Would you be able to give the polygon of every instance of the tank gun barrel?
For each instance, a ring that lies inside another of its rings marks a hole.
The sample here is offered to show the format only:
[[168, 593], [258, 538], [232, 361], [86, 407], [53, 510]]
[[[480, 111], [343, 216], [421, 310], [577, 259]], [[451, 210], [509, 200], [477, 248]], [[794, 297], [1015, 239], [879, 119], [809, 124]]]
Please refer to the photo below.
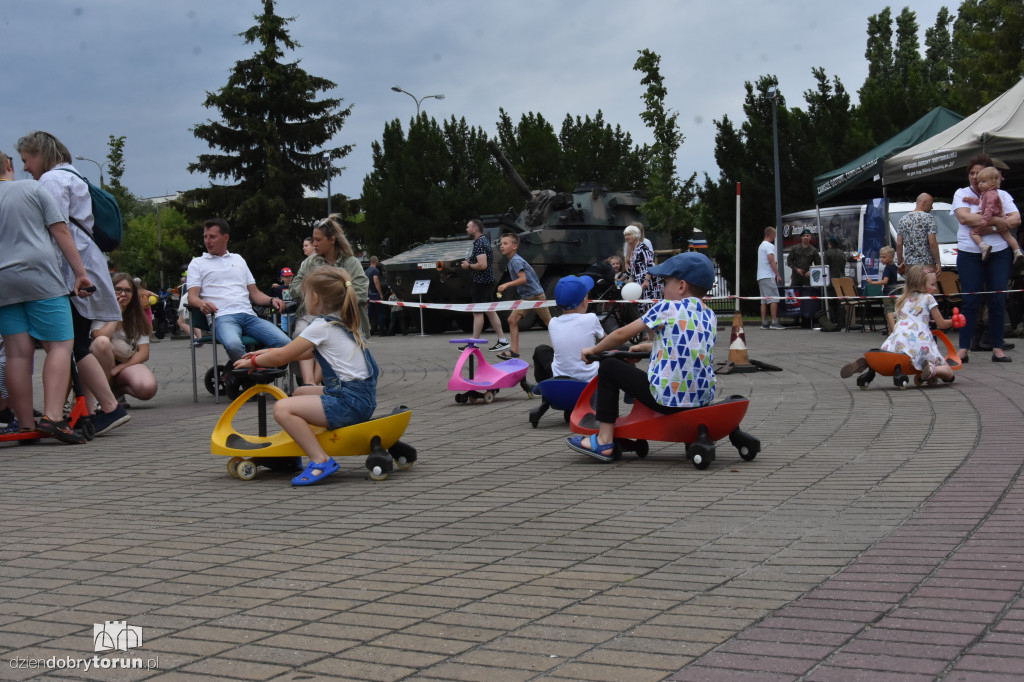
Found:
[[501, 166], [505, 175], [515, 186], [526, 199], [531, 199], [533, 195], [530, 189], [500, 149], [495, 140], [487, 140], [487, 146], [491, 153]]

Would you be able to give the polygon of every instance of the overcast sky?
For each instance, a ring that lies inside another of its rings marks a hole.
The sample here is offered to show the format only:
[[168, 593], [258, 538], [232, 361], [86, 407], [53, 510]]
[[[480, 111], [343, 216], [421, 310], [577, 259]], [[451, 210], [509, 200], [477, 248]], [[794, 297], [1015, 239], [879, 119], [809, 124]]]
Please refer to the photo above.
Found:
[[[867, 18], [887, 5], [875, 0], [849, 2], [790, 0], [785, 2], [652, 0], [473, 2], [454, 0], [355, 2], [348, 0], [279, 0], [276, 14], [295, 18], [288, 30], [301, 47], [285, 58], [301, 60], [303, 69], [337, 83], [334, 93], [354, 109], [334, 143], [354, 145], [331, 189], [356, 198], [371, 167], [371, 143], [380, 138], [385, 122], [400, 117], [406, 125], [415, 112], [414, 99], [390, 89], [394, 84], [418, 96], [445, 94], [445, 100], [425, 99], [422, 109], [439, 120], [457, 116], [493, 135], [501, 106], [517, 121], [523, 112], [539, 112], [558, 129], [566, 114], [592, 116], [602, 109], [606, 121], [630, 131], [637, 143], [652, 141], [639, 116], [643, 108], [640, 74], [632, 70], [639, 50], [647, 48], [659, 54], [670, 107], [677, 111], [686, 140], [677, 157], [680, 175], [708, 172], [716, 178], [713, 121], [727, 114], [735, 121], [743, 121], [744, 82], [775, 73], [788, 105], [804, 107], [802, 93], [813, 86], [811, 67], [820, 66], [841, 79], [854, 98], [866, 75], [865, 48]], [[171, 3], [148, 0], [4, 0], [0, 5], [0, 27], [5, 65], [0, 106], [0, 148], [11, 155], [17, 137], [39, 128], [57, 135], [74, 154], [105, 162], [109, 135], [126, 136], [125, 186], [139, 196], [152, 197], [209, 184], [206, 177], [188, 173], [186, 166], [207, 149], [190, 131], [192, 126], [218, 114], [201, 106], [206, 93], [224, 85], [232, 65], [256, 51], [236, 35], [253, 25], [263, 3], [257, 0], [177, 0]], [[954, 12], [958, 3], [918, 0], [910, 2], [924, 33], [944, 3]], [[96, 165], [76, 160], [79, 169], [96, 181]], [[893, 4], [894, 14], [908, 3]]]

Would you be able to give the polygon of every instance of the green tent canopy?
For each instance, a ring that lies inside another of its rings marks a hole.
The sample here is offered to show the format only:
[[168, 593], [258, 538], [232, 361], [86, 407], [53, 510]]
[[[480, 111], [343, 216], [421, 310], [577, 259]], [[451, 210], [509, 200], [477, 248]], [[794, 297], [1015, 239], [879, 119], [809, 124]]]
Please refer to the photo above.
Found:
[[815, 201], [817, 205], [844, 195], [854, 198], [881, 197], [881, 183], [874, 181], [881, 176], [884, 160], [936, 135], [961, 121], [964, 117], [944, 107], [937, 107], [913, 124], [876, 147], [838, 169], [814, 177]]

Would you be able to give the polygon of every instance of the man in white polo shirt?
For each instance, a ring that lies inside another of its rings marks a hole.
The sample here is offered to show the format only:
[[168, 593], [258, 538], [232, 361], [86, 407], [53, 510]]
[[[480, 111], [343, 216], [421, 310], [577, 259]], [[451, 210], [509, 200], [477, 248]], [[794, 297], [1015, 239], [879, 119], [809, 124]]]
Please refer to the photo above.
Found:
[[188, 304], [208, 315], [216, 312], [216, 337], [226, 350], [232, 363], [245, 353], [241, 338], [243, 334], [250, 336], [266, 347], [279, 347], [287, 345], [290, 341], [283, 331], [272, 323], [257, 316], [252, 309], [252, 303], [264, 306], [272, 305], [280, 312], [286, 304], [279, 298], [272, 298], [258, 289], [243, 257], [227, 251], [230, 229], [226, 220], [212, 219], [204, 222], [204, 243], [208, 252], [191, 260], [187, 270], [186, 285], [188, 293]]

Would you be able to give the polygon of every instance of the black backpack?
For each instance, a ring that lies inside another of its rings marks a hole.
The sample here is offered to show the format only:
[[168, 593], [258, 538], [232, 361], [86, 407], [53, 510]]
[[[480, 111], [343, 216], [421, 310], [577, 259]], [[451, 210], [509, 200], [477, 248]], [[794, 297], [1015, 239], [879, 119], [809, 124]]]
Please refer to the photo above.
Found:
[[[71, 172], [87, 184], [92, 202], [92, 212], [94, 219], [94, 224], [91, 237], [100, 249], [105, 252], [114, 251], [120, 244], [123, 237], [123, 223], [121, 210], [114, 196], [105, 190], [93, 184], [74, 170], [67, 168], [61, 168], [65, 171]], [[70, 218], [72, 222], [85, 232], [90, 232], [74, 218]]]

